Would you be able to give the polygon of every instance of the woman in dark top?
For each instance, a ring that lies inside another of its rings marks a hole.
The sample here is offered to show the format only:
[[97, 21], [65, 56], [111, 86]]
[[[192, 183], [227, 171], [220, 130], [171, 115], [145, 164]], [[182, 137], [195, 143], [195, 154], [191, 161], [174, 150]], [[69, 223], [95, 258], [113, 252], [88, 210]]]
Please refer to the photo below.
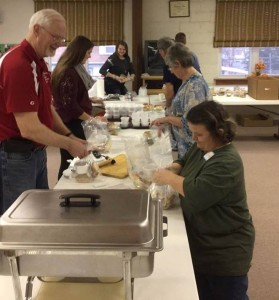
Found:
[[[84, 65], [88, 58], [90, 58], [94, 45], [89, 39], [83, 36], [76, 36], [69, 44], [67, 48], [60, 58], [52, 74], [53, 103], [57, 112], [67, 127], [71, 130], [72, 134], [80, 138], [85, 139], [85, 137], [81, 123], [83, 121], [91, 118], [92, 106], [92, 101], [89, 97], [88, 90], [92, 87], [94, 82], [91, 76], [87, 72]], [[61, 158], [61, 163], [58, 175], [59, 179], [62, 175], [64, 170], [68, 168], [70, 163], [66, 161], [73, 158], [68, 151], [60, 148]]]
[[191, 108], [187, 115], [187, 121], [192, 133], [194, 144], [183, 158], [173, 162], [171, 166], [166, 169], [160, 169], [153, 175], [153, 181], [160, 184], [168, 184], [179, 193], [186, 226], [198, 291], [200, 300], [247, 300], [248, 279], [247, 274], [250, 269], [254, 245], [255, 233], [251, 215], [248, 208], [242, 160], [232, 142], [235, 136], [235, 126], [222, 105], [212, 101], [205, 101]]
[[126, 41], [119, 41], [116, 46], [115, 52], [109, 57], [101, 68], [99, 72], [105, 77], [105, 90], [106, 94], [117, 94], [124, 95], [127, 93], [127, 89], [125, 86], [126, 81], [134, 80], [135, 76], [133, 66], [129, 56], [128, 55], [128, 47]]

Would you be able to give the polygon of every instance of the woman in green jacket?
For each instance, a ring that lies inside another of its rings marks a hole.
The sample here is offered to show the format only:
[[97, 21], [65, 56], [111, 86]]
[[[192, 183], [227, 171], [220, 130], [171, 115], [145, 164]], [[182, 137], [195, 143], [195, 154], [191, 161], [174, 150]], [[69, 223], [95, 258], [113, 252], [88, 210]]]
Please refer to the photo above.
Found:
[[255, 235], [254, 228], [247, 204], [243, 165], [242, 160], [232, 142], [235, 135], [235, 125], [229, 118], [222, 105], [212, 101], [205, 101], [192, 108], [187, 115], [187, 121], [195, 143], [182, 159], [173, 162], [171, 166], [166, 169], [160, 169], [153, 175], [153, 181], [160, 184], [168, 184], [179, 193], [185, 221], [200, 300], [247, 300], [248, 279], [247, 274], [251, 264]]

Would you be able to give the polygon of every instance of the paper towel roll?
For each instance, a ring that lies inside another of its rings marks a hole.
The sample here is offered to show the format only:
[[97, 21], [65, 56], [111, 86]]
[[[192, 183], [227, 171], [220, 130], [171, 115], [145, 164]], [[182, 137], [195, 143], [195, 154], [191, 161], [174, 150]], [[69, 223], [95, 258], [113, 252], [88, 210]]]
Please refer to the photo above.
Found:
[[104, 88], [104, 79], [98, 79], [97, 82], [97, 97], [102, 98], [104, 98], [105, 93]]

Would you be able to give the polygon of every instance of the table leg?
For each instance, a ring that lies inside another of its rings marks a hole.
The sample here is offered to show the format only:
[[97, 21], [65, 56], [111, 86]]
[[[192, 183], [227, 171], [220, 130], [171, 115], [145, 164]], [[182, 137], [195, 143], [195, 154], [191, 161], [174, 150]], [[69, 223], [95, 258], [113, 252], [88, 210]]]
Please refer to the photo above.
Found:
[[8, 251], [4, 253], [7, 257], [8, 258], [11, 271], [15, 296], [15, 300], [23, 300], [22, 294], [20, 281], [18, 267], [15, 251]]
[[124, 252], [123, 255], [123, 268], [124, 278], [125, 296], [125, 300], [131, 300], [133, 299], [132, 292], [132, 288], [131, 269], [131, 265], [132, 253], [130, 252]]
[[277, 126], [277, 134], [276, 132], [273, 136], [275, 137], [273, 138], [279, 139], [279, 120], [274, 120], [274, 122]]

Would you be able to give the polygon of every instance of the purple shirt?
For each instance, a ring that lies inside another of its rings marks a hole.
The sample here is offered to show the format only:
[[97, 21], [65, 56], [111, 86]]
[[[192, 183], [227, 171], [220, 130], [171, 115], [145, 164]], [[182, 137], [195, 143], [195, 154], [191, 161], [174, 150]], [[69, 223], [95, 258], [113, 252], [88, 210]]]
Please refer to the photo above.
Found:
[[57, 112], [60, 116], [64, 123], [66, 123], [74, 119], [78, 119], [78, 118], [84, 111], [91, 116], [92, 109], [92, 103], [89, 97], [88, 92], [82, 80], [74, 68], [69, 68], [71, 69], [66, 70], [64, 75], [60, 81], [57, 90], [53, 94], [53, 103]]

